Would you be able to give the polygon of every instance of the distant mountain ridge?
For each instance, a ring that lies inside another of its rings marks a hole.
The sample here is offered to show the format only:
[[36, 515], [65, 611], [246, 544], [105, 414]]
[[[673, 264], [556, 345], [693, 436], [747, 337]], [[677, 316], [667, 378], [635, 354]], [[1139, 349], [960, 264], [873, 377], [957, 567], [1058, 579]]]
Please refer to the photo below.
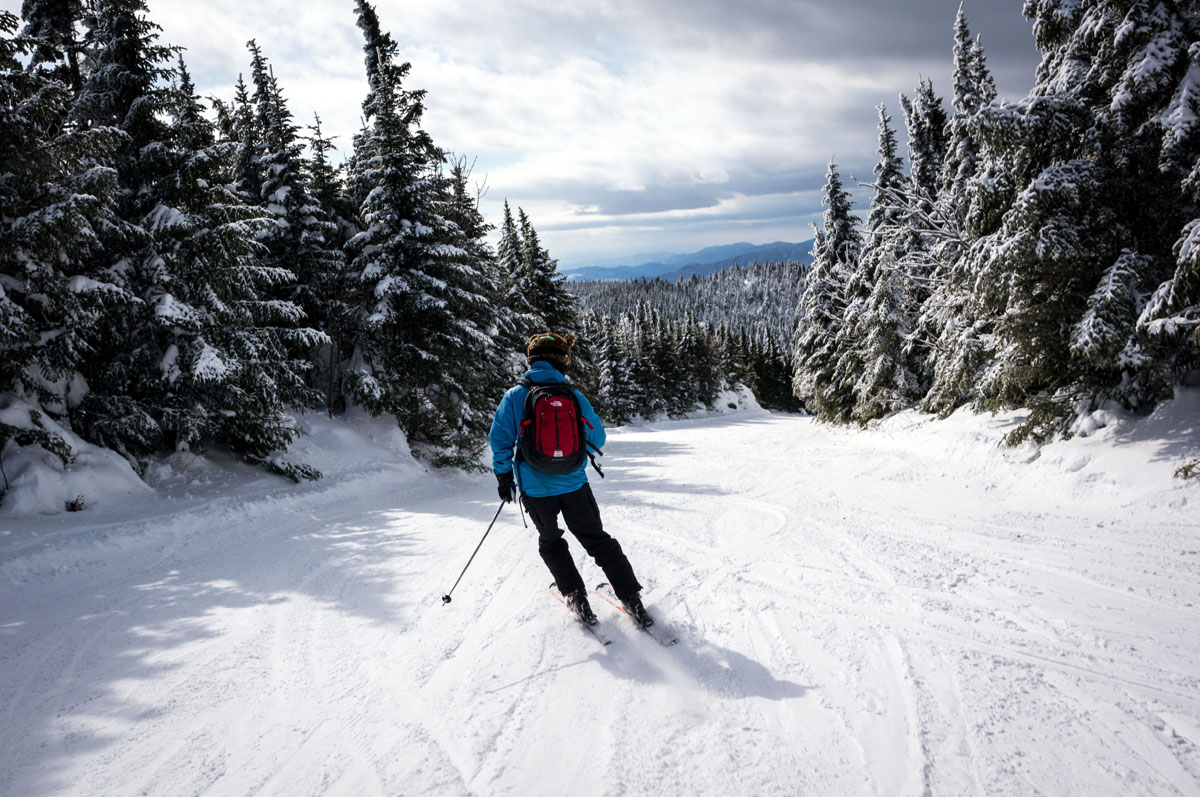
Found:
[[810, 263], [812, 240], [799, 243], [777, 242], [760, 245], [754, 245], [747, 242], [707, 247], [696, 252], [661, 256], [656, 260], [635, 265], [593, 266], [561, 270], [570, 280], [624, 280], [660, 278], [671, 282], [697, 275], [702, 276], [755, 262], [779, 262], [784, 261]]

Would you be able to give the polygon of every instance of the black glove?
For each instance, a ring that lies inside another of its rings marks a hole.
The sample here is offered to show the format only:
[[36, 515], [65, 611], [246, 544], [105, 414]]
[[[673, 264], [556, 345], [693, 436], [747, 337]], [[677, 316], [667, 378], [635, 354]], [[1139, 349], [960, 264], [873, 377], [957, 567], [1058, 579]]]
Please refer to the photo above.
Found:
[[501, 500], [505, 502], [512, 502], [515, 497], [515, 480], [512, 470], [504, 473], [496, 474], [498, 485], [498, 493]]

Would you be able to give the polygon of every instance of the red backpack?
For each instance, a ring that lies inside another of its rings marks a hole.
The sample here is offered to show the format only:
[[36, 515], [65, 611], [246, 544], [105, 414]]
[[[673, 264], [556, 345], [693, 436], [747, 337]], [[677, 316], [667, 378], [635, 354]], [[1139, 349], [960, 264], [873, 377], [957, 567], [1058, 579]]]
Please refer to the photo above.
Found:
[[[603, 478], [602, 472], [588, 448], [591, 444], [587, 442], [586, 429], [593, 428], [583, 415], [581, 406], [574, 390], [564, 383], [535, 383], [523, 377], [519, 383], [528, 389], [520, 427], [520, 459], [538, 470], [549, 474], [560, 475], [572, 473], [589, 459]], [[596, 453], [603, 453], [593, 447]]]

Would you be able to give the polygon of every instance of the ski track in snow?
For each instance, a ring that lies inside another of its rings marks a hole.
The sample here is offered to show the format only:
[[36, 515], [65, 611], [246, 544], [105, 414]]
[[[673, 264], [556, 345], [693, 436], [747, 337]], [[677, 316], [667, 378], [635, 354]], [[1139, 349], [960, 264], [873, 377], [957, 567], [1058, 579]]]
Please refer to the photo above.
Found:
[[[440, 602], [496, 509], [491, 478], [366, 465], [310, 486], [140, 507], [141, 516], [81, 529], [77, 518], [48, 521], [41, 535], [26, 534], [39, 520], [0, 519], [17, 531], [0, 545], [0, 794], [537, 794], [1152, 795], [1200, 793], [1200, 530], [1185, 502], [1190, 485], [1163, 482], [1160, 500], [1140, 501], [1093, 482], [1085, 453], [1050, 470], [1008, 462], [981, 438], [979, 451], [915, 446], [903, 429], [857, 433], [798, 418], [756, 414], [614, 429], [605, 459], [608, 479], [593, 482], [607, 527], [622, 543], [645, 585], [647, 606], [681, 641], [662, 649], [601, 600], [593, 601], [612, 646], [599, 647], [547, 594], [548, 576], [515, 507], [507, 508], [447, 607]], [[572, 543], [589, 585], [605, 579]]]

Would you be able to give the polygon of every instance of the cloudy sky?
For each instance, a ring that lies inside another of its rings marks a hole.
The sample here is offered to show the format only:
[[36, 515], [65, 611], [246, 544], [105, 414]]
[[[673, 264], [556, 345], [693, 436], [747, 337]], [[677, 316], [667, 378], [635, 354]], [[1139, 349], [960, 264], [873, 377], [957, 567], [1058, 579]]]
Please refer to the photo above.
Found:
[[[498, 222], [503, 199], [526, 209], [550, 251], [566, 265], [649, 252], [684, 252], [719, 243], [807, 240], [819, 209], [825, 166], [833, 157], [845, 173], [869, 179], [876, 146], [876, 104], [885, 103], [903, 132], [897, 93], [912, 91], [921, 76], [931, 77], [940, 94], [949, 92], [953, 19], [960, 0], [388, 0], [377, 0], [378, 14], [412, 65], [409, 87], [427, 89], [425, 125], [440, 147], [475, 159], [475, 178], [488, 186], [482, 209], [490, 221]], [[238, 72], [249, 72], [245, 42], [254, 37], [272, 63], [298, 120], [306, 123], [316, 111], [344, 149], [358, 127], [365, 82], [353, 0], [148, 0], [152, 19], [164, 28], [164, 40], [183, 47], [201, 94], [229, 97]], [[980, 34], [1002, 97], [1020, 99], [1031, 86], [1038, 57], [1019, 0], [966, 0], [971, 31]], [[19, 7], [19, 0], [1, 0], [4, 7]]]

